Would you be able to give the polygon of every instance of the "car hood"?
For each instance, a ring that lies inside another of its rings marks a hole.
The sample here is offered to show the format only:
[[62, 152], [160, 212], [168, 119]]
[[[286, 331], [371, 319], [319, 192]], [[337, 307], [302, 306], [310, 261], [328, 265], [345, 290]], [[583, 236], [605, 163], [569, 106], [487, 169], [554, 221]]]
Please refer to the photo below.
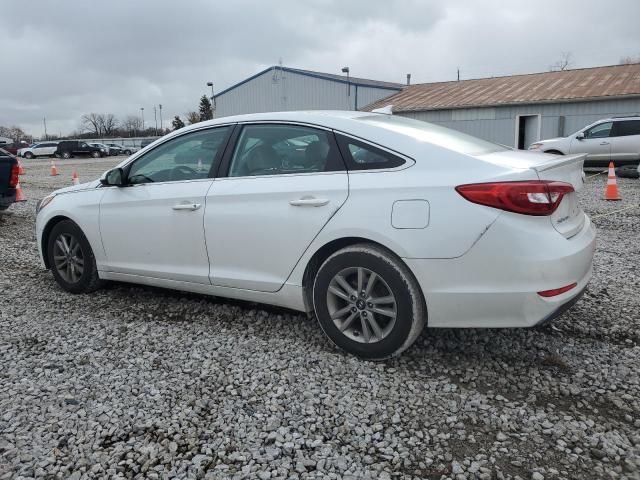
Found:
[[52, 192], [57, 195], [61, 194], [77, 192], [97, 188], [100, 184], [100, 180], [93, 180], [93, 181], [67, 187]]
[[566, 137], [557, 137], [555, 138], [546, 139], [534, 142], [532, 143], [540, 143], [544, 144], [550, 142], [566, 141]]

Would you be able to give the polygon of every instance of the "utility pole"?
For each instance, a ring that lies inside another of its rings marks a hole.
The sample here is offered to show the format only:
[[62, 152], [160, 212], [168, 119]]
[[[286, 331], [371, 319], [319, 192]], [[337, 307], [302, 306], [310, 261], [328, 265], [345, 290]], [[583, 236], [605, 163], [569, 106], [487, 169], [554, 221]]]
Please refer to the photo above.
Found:
[[351, 109], [350, 100], [349, 101], [350, 93], [350, 70], [348, 66], [341, 69], [342, 73], [346, 73], [347, 79], [347, 100], [349, 107], [349, 109]]
[[162, 104], [159, 104], [159, 108], [160, 122], [160, 129], [162, 134], [164, 134], [163, 126], [162, 111]]
[[47, 130], [46, 121], [46, 117], [43, 117], [44, 131], [45, 136], [45, 140], [48, 140]]
[[460, 70], [458, 66], [457, 71], [457, 81], [460, 81]]
[[144, 132], [144, 107], [141, 107], [140, 110], [141, 110], [142, 126], [142, 132]]
[[213, 82], [207, 82], [207, 86], [210, 86], [211, 88], [211, 98], [212, 112], [212, 116], [214, 116], [216, 107], [214, 91]]
[[157, 115], [156, 105], [154, 103], [154, 113], [155, 129], [154, 131], [156, 136], [158, 135], [157, 128], [158, 130]]

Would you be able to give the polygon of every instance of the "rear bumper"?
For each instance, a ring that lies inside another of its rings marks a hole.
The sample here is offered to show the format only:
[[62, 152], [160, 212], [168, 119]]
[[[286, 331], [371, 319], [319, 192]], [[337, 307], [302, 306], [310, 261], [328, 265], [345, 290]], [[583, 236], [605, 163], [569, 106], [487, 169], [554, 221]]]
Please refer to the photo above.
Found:
[[[550, 228], [548, 217], [520, 219], [510, 214], [503, 214], [466, 255], [453, 259], [404, 259], [419, 282], [426, 300], [429, 327], [501, 328], [512, 327], [531, 327], [554, 318], [575, 303], [588, 284], [592, 274], [592, 264], [595, 245], [595, 231], [588, 217], [579, 233], [570, 239], [565, 238]], [[541, 297], [537, 292], [561, 287], [576, 282], [577, 286], [569, 291], [554, 297]], [[547, 221], [546, 228], [532, 229], [526, 223]]]

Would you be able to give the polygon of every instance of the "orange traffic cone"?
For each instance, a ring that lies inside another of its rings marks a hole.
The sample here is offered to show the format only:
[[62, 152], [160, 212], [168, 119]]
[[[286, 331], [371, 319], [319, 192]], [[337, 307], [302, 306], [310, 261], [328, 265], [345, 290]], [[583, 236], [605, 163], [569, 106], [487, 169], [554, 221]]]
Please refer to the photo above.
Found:
[[72, 177], [72, 183], [73, 185], [77, 185], [81, 182], [79, 182], [79, 177], [76, 169], [74, 169]]
[[23, 192], [19, 180], [16, 186], [16, 202], [22, 202], [26, 201], [26, 198]]
[[50, 176], [57, 176], [58, 174], [56, 166], [54, 161], [52, 158], [51, 162], [50, 171]]
[[25, 174], [25, 170], [22, 162], [18, 157], [18, 166], [19, 170], [18, 175], [23, 175]]
[[605, 193], [604, 199], [607, 200], [615, 200], [613, 201], [621, 200], [617, 185], [617, 181], [615, 173], [614, 163], [610, 162], [608, 169], [608, 178]]

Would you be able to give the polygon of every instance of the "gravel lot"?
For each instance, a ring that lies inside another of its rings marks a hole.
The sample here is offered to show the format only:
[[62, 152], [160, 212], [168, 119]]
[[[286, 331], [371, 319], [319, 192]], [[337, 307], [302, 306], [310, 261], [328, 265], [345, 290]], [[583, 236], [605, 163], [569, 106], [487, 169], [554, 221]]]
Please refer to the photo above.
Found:
[[[551, 326], [538, 330], [429, 330], [400, 358], [384, 363], [365, 362], [336, 351], [313, 320], [290, 311], [158, 289], [115, 284], [86, 297], [61, 292], [50, 274], [39, 267], [34, 231], [35, 202], [54, 188], [70, 185], [74, 165], [82, 182], [95, 178], [120, 160], [109, 159], [57, 161], [60, 177], [48, 177], [49, 159], [25, 161], [27, 172], [21, 181], [29, 201], [9, 208], [0, 221], [0, 478], [377, 478], [517, 478], [537, 480], [555, 478], [640, 478], [640, 211], [640, 180], [619, 179], [623, 202], [602, 202], [606, 174], [590, 178], [581, 200], [599, 229], [594, 278], [585, 297]], [[597, 216], [635, 205], [617, 215]]]

